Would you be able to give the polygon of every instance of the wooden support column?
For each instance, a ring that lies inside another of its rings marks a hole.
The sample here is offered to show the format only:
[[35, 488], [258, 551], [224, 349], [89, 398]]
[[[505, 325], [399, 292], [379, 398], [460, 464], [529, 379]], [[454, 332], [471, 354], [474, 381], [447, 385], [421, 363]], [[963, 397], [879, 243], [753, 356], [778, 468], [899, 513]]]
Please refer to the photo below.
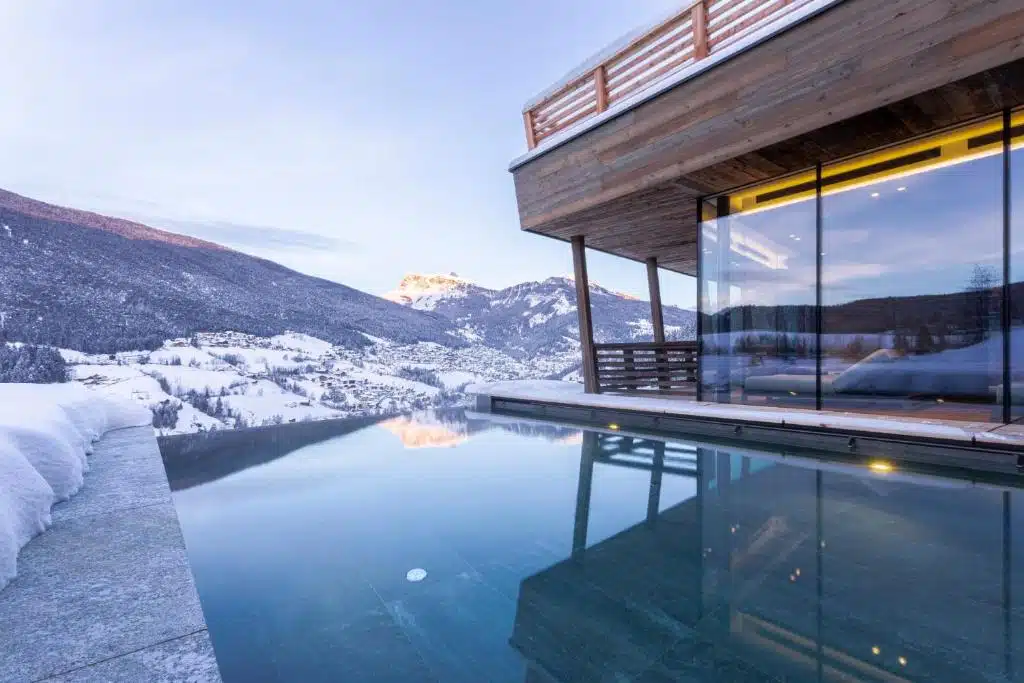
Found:
[[598, 114], [608, 109], [608, 92], [606, 67], [602, 64], [597, 67], [594, 72], [594, 78], [596, 97], [596, 110]]
[[535, 119], [533, 110], [530, 110], [523, 113], [525, 131], [529, 150], [534, 149], [537, 145], [535, 127]]
[[584, 240], [583, 236], [573, 236], [571, 240], [577, 301], [580, 342], [583, 362], [582, 366], [586, 393], [599, 393], [596, 369], [596, 360], [594, 347], [591, 303], [587, 270]]
[[707, 21], [707, 9], [704, 0], [699, 0], [692, 8], [691, 21], [694, 49], [694, 60], [700, 60], [705, 58], [709, 55]]
[[[651, 317], [654, 341], [659, 344], [665, 343], [665, 337], [663, 311], [660, 289], [660, 281], [656, 257], [650, 257], [646, 261], [651, 311]], [[656, 363], [662, 371], [659, 375], [659, 390], [667, 392], [670, 388], [668, 367], [669, 363], [668, 355], [664, 349], [656, 349], [654, 353]]]
[[658, 343], [663, 343], [666, 341], [665, 337], [663, 311], [660, 289], [660, 284], [657, 260], [654, 256], [646, 260], [648, 285], [649, 287], [651, 311], [654, 341]]

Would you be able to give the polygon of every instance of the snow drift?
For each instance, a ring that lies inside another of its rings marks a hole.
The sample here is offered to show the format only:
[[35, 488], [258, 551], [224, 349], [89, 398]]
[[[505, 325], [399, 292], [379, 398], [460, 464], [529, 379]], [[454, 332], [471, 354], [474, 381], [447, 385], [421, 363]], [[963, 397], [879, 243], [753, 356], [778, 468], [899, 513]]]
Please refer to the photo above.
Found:
[[0, 384], [0, 403], [4, 408], [0, 413], [0, 590], [16, 576], [16, 555], [26, 543], [50, 524], [50, 508], [55, 503], [70, 498], [82, 487], [93, 442], [109, 431], [124, 427], [149, 425], [152, 419], [149, 411], [141, 406], [73, 384], [40, 385], [36, 384]]

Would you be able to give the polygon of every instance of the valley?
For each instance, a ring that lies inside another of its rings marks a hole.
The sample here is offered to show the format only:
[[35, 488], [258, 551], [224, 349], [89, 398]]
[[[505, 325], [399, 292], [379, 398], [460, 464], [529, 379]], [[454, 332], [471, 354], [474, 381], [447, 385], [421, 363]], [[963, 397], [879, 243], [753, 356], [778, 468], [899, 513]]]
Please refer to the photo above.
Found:
[[[68, 380], [139, 402], [152, 412], [154, 428], [163, 436], [340, 417], [385, 415], [460, 404], [469, 383], [515, 379], [581, 380], [575, 282], [569, 277], [553, 277], [492, 290], [454, 274], [407, 274], [393, 291], [379, 297], [219, 245], [123, 219], [52, 205], [0, 189], [0, 343], [58, 349], [66, 364]], [[595, 341], [649, 341], [653, 336], [648, 302], [591, 283]], [[665, 329], [670, 340], [695, 337], [695, 312], [665, 305]], [[10, 381], [49, 381], [40, 374], [12, 368]]]
[[428, 342], [405, 345], [378, 339], [359, 349], [346, 349], [307, 335], [292, 332], [267, 338], [240, 333], [198, 333], [192, 337], [168, 340], [160, 349], [109, 354], [86, 354], [70, 350], [60, 351], [69, 365], [69, 379], [105, 393], [110, 393], [138, 402], [153, 412], [155, 430], [160, 436], [352, 416], [385, 415], [461, 404], [466, 386], [474, 382], [524, 378], [555, 377], [573, 379], [572, 372], [563, 373], [577, 361], [575, 352], [522, 362], [490, 347], [475, 345], [451, 348]]

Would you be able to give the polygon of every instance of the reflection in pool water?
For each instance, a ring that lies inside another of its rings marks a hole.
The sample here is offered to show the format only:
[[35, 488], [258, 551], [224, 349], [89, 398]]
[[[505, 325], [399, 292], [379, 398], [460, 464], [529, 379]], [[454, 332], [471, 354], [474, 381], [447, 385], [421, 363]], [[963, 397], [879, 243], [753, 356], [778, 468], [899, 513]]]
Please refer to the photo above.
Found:
[[1019, 491], [949, 479], [901, 475], [898, 468], [843, 467], [695, 441], [662, 441], [534, 423], [472, 418], [451, 411], [356, 428], [292, 425], [247, 435], [168, 441], [162, 445], [207, 622], [225, 681], [469, 681], [592, 683], [603, 681], [671, 682], [852, 681], [1014, 681], [1024, 671], [1024, 592], [1022, 543], [1013, 538], [1024, 506]]

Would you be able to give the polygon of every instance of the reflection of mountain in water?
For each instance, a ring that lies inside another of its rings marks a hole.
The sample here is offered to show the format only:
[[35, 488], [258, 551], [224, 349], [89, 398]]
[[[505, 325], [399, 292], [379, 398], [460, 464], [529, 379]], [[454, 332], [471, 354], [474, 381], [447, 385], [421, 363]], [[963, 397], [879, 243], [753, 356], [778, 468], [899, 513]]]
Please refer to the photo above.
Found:
[[582, 432], [578, 429], [554, 425], [520, 422], [497, 423], [486, 420], [468, 419], [462, 410], [453, 412], [441, 411], [434, 413], [418, 413], [389, 420], [382, 422], [380, 426], [397, 435], [406, 448], [430, 448], [451, 447], [467, 441], [471, 436], [488, 431], [499, 430], [526, 437], [541, 438], [556, 443], [576, 446], [582, 442]]
[[507, 418], [499, 419], [493, 416], [479, 418], [467, 416], [464, 409], [453, 408], [412, 414], [407, 419], [421, 426], [429, 425], [442, 426], [451, 432], [469, 437], [483, 432], [499, 430], [526, 437], [538, 438], [557, 443], [576, 444], [580, 443], [581, 429], [537, 422], [519, 421]]
[[399, 437], [404, 447], [408, 449], [427, 448], [453, 447], [468, 440], [468, 435], [454, 430], [443, 424], [433, 424], [425, 423], [412, 416], [406, 416], [383, 421], [380, 426]]
[[286, 424], [273, 426], [161, 437], [159, 443], [172, 492], [211, 482], [237, 472], [273, 461], [301, 448], [377, 424], [399, 437], [406, 448], [429, 448], [454, 447], [481, 433], [495, 430], [567, 444], [579, 443], [581, 430], [562, 426], [509, 421], [497, 423], [484, 419], [468, 419], [463, 409], [444, 409], [436, 411], [421, 412], [380, 422], [380, 417], [366, 417]]

